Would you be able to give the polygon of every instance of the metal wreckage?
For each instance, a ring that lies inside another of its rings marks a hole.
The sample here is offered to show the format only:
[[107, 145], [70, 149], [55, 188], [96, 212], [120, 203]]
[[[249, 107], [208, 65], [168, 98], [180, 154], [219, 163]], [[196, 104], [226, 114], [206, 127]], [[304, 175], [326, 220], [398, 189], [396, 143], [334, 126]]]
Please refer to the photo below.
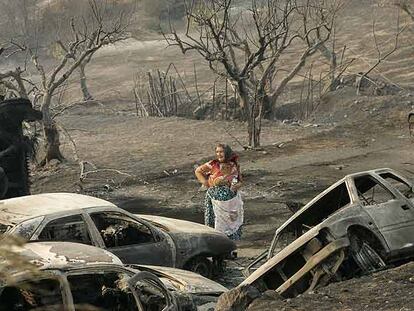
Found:
[[347, 175], [314, 198], [277, 229], [270, 247], [250, 264], [244, 272], [247, 278], [234, 290], [253, 286], [261, 292], [273, 289], [283, 297], [294, 297], [300, 294], [312, 291], [333, 281], [339, 281], [383, 269], [395, 263], [402, 262], [414, 256], [414, 202], [413, 183], [392, 169], [384, 168]]
[[181, 268], [193, 271], [208, 277], [218, 274], [223, 268], [223, 260], [231, 256], [231, 252], [236, 249], [235, 243], [222, 233], [209, 227], [200, 224], [182, 220], [150, 215], [138, 215], [130, 213], [105, 200], [85, 195], [70, 193], [46, 193], [8, 199], [0, 201], [0, 234], [19, 236], [28, 241], [66, 241], [92, 245], [110, 251], [127, 264], [148, 264]]
[[21, 310], [63, 310], [67, 311], [82, 310], [171, 311], [210, 310], [217, 300], [218, 296], [228, 289], [217, 283], [192, 272], [165, 267], [130, 265], [124, 265], [119, 258], [107, 251], [91, 246], [78, 243], [64, 242], [35, 242], [28, 243], [16, 251], [16, 257], [29, 261], [38, 268], [36, 272], [18, 269], [9, 269], [9, 275], [13, 282], [3, 283], [0, 287], [0, 311]]

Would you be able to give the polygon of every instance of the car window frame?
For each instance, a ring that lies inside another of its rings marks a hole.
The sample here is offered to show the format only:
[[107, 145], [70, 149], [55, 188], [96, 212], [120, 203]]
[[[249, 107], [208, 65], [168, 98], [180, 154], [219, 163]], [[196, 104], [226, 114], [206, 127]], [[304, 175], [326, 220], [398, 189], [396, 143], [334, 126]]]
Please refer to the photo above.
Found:
[[[41, 216], [32, 217], [18, 223], [11, 228], [7, 231], [6, 230], [5, 234], [9, 234], [16, 235], [20, 237], [23, 237], [24, 240], [26, 240], [30, 241], [31, 239], [37, 231], [40, 226], [42, 226], [42, 225], [45, 220], [46, 216], [43, 215]], [[21, 228], [26, 225], [30, 222], [34, 221], [37, 219], [41, 219], [40, 221], [31, 233], [29, 237], [27, 238], [15, 232], [20, 228]]]
[[105, 243], [102, 237], [91, 216], [91, 214], [98, 213], [120, 213], [148, 227], [150, 231], [154, 238], [154, 241], [149, 243], [133, 244], [121, 246], [118, 246], [118, 248], [123, 247], [129, 247], [132, 245], [142, 245], [159, 243], [166, 238], [160, 233], [158, 229], [148, 222], [137, 217], [135, 215], [117, 207], [93, 207], [85, 210], [85, 217], [89, 223], [91, 228], [96, 236], [100, 248], [107, 249], [112, 249], [107, 247], [106, 247]]
[[[304, 213], [318, 202], [325, 196], [329, 193], [334, 190], [338, 187], [344, 182], [349, 198], [350, 202], [344, 206], [337, 210], [337, 211], [351, 205], [355, 204], [355, 202], [359, 202], [359, 197], [358, 197], [355, 185], [353, 182], [352, 178], [346, 177], [339, 180], [317, 195], [312, 199], [308, 203], [291, 217], [297, 216], [294, 219], [290, 218], [285, 222], [278, 228], [276, 230], [269, 247], [266, 251], [266, 261], [276, 255], [275, 250], [279, 242], [281, 236], [285, 231], [289, 231], [289, 225], [297, 219], [298, 215]], [[255, 262], [263, 259], [264, 255], [260, 254], [254, 261]], [[332, 215], [331, 214], [328, 218]]]
[[[86, 226], [86, 230], [88, 231], [91, 241], [90, 245], [95, 246], [97, 246], [95, 233], [92, 231], [88, 222], [85, 216], [85, 211], [81, 210], [73, 210], [75, 211], [70, 211], [58, 213], [54, 214], [46, 215], [42, 222], [38, 227], [30, 239], [30, 241], [39, 241], [39, 236], [46, 226], [51, 222], [55, 220], [67, 217], [79, 215], [81, 216]], [[90, 244], [86, 244], [84, 245], [88, 245]]]
[[405, 184], [411, 189], [413, 188], [413, 185], [400, 175], [396, 174], [392, 171], [385, 171], [383, 172], [378, 172], [378, 173], [374, 175], [382, 182], [387, 185], [388, 188], [397, 198], [406, 200], [406, 201], [410, 202], [410, 199], [408, 198], [384, 178], [380, 175], [383, 174], [389, 174], [396, 178], [394, 179]]
[[73, 297], [68, 277], [74, 275], [93, 274], [94, 272], [113, 273], [123, 273], [128, 275], [129, 279], [127, 280], [128, 286], [132, 293], [139, 311], [144, 311], [140, 302], [137, 294], [134, 288], [130, 286], [129, 280], [134, 277], [135, 274], [137, 274], [137, 271], [133, 271], [125, 267], [118, 266], [109, 264], [101, 264], [93, 266], [74, 268], [69, 270], [64, 273], [64, 277], [68, 287], [70, 294], [70, 298], [73, 309], [75, 311]]
[[[73, 304], [73, 302], [69, 284], [67, 281], [65, 273], [59, 270], [55, 269], [49, 270], [42, 270], [40, 275], [36, 277], [27, 274], [23, 274], [16, 276], [13, 285], [16, 285], [20, 283], [45, 280], [49, 279], [53, 279], [58, 281], [61, 294], [62, 298], [63, 307], [64, 307], [63, 311], [75, 311]], [[11, 285], [4, 284], [6, 285], [1, 287], [3, 288]]]
[[147, 271], [140, 271], [137, 273], [128, 280], [128, 286], [133, 288], [133, 292], [137, 301], [139, 301], [139, 311], [143, 311], [145, 310], [142, 304], [138, 294], [135, 288], [138, 281], [144, 281], [144, 283], [146, 279], [152, 280], [156, 280], [156, 285], [160, 290], [165, 292], [166, 300], [168, 304], [162, 311], [178, 311], [177, 303], [172, 293], [163, 283], [160, 278], [151, 272]]
[[362, 206], [367, 206], [365, 205], [364, 205], [362, 200], [359, 198], [358, 191], [355, 184], [355, 179], [361, 177], [369, 177], [373, 179], [376, 183], [382, 187], [388, 192], [390, 193], [393, 198], [390, 200], [386, 202], [378, 203], [381, 204], [387, 204], [387, 202], [389, 202], [402, 199], [406, 200], [399, 192], [395, 194], [395, 191], [391, 191], [394, 189], [391, 187], [389, 187], [388, 183], [384, 180], [378, 175], [374, 173], [368, 173], [370, 174], [366, 174], [353, 176], [351, 181], [353, 190], [352, 191], [356, 194], [356, 200], [354, 201]]

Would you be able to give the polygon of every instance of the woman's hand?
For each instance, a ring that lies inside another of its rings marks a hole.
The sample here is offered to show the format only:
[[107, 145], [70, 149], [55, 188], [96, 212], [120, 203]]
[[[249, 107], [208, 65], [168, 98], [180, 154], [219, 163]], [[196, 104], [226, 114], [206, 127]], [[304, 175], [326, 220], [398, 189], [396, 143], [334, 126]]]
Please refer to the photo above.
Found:
[[242, 184], [240, 183], [242, 182], [237, 182], [239, 183], [233, 184], [231, 185], [230, 190], [234, 192], [237, 192], [240, 188]]
[[221, 176], [214, 179], [214, 186], [228, 186], [229, 184], [228, 180], [224, 178], [226, 177], [223, 176]]
[[198, 180], [201, 184], [203, 186], [207, 188], [209, 188], [209, 185], [207, 176], [204, 175], [202, 167], [204, 166], [200, 166], [195, 170], [195, 174]]

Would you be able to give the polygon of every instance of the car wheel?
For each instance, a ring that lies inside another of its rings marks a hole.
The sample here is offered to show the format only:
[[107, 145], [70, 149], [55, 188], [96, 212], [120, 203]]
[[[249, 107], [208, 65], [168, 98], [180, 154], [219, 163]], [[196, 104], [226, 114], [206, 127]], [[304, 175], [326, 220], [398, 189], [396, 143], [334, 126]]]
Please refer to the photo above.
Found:
[[374, 248], [367, 242], [363, 240], [356, 235], [351, 235], [349, 239], [350, 239], [350, 248], [352, 257], [358, 266], [361, 270], [363, 274], [368, 274], [385, 268], [386, 264], [382, 258]]
[[192, 271], [201, 275], [205, 277], [210, 278], [212, 277], [213, 268], [213, 264], [212, 263], [208, 258], [200, 256], [197, 256], [189, 261], [185, 266], [185, 269]]

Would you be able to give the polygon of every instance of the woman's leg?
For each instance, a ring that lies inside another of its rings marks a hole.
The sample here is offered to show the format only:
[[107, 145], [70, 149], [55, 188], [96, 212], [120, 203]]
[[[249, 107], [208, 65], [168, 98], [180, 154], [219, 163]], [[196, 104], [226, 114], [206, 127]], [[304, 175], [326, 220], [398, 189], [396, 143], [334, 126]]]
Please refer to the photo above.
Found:
[[[215, 216], [213, 207], [211, 199], [222, 201], [226, 201], [233, 198], [237, 195], [227, 187], [213, 187], [208, 189], [206, 194], [205, 201], [205, 225], [209, 226], [214, 228], [215, 224]], [[228, 236], [231, 240], [241, 240], [242, 232], [241, 226], [236, 232]]]
[[205, 225], [206, 225], [213, 228], [215, 227], [215, 218], [214, 211], [211, 199], [223, 201], [230, 199], [236, 195], [227, 187], [212, 187], [207, 190], [204, 202], [204, 219]]
[[204, 201], [204, 221], [205, 225], [210, 227], [214, 228], [215, 224], [215, 218], [212, 203], [209, 191], [211, 188], [207, 190]]
[[210, 189], [214, 189], [213, 193], [211, 195], [212, 198], [219, 201], [226, 201], [231, 199], [235, 197], [236, 195], [237, 194], [229, 189], [231, 188], [224, 186], [220, 187], [214, 187]]
[[[217, 189], [214, 194], [213, 199], [214, 199], [222, 201], [226, 201], [231, 199], [235, 197], [237, 194], [229, 189], [228, 187], [217, 187], [220, 189]], [[240, 228], [235, 232], [232, 234], [227, 236], [232, 240], [241, 240], [242, 232], [242, 227], [238, 227]]]
[[242, 226], [240, 226], [238, 230], [234, 233], [230, 235], [228, 235], [228, 239], [229, 237], [232, 240], [236, 240], [234, 241], [241, 240], [242, 234]]

